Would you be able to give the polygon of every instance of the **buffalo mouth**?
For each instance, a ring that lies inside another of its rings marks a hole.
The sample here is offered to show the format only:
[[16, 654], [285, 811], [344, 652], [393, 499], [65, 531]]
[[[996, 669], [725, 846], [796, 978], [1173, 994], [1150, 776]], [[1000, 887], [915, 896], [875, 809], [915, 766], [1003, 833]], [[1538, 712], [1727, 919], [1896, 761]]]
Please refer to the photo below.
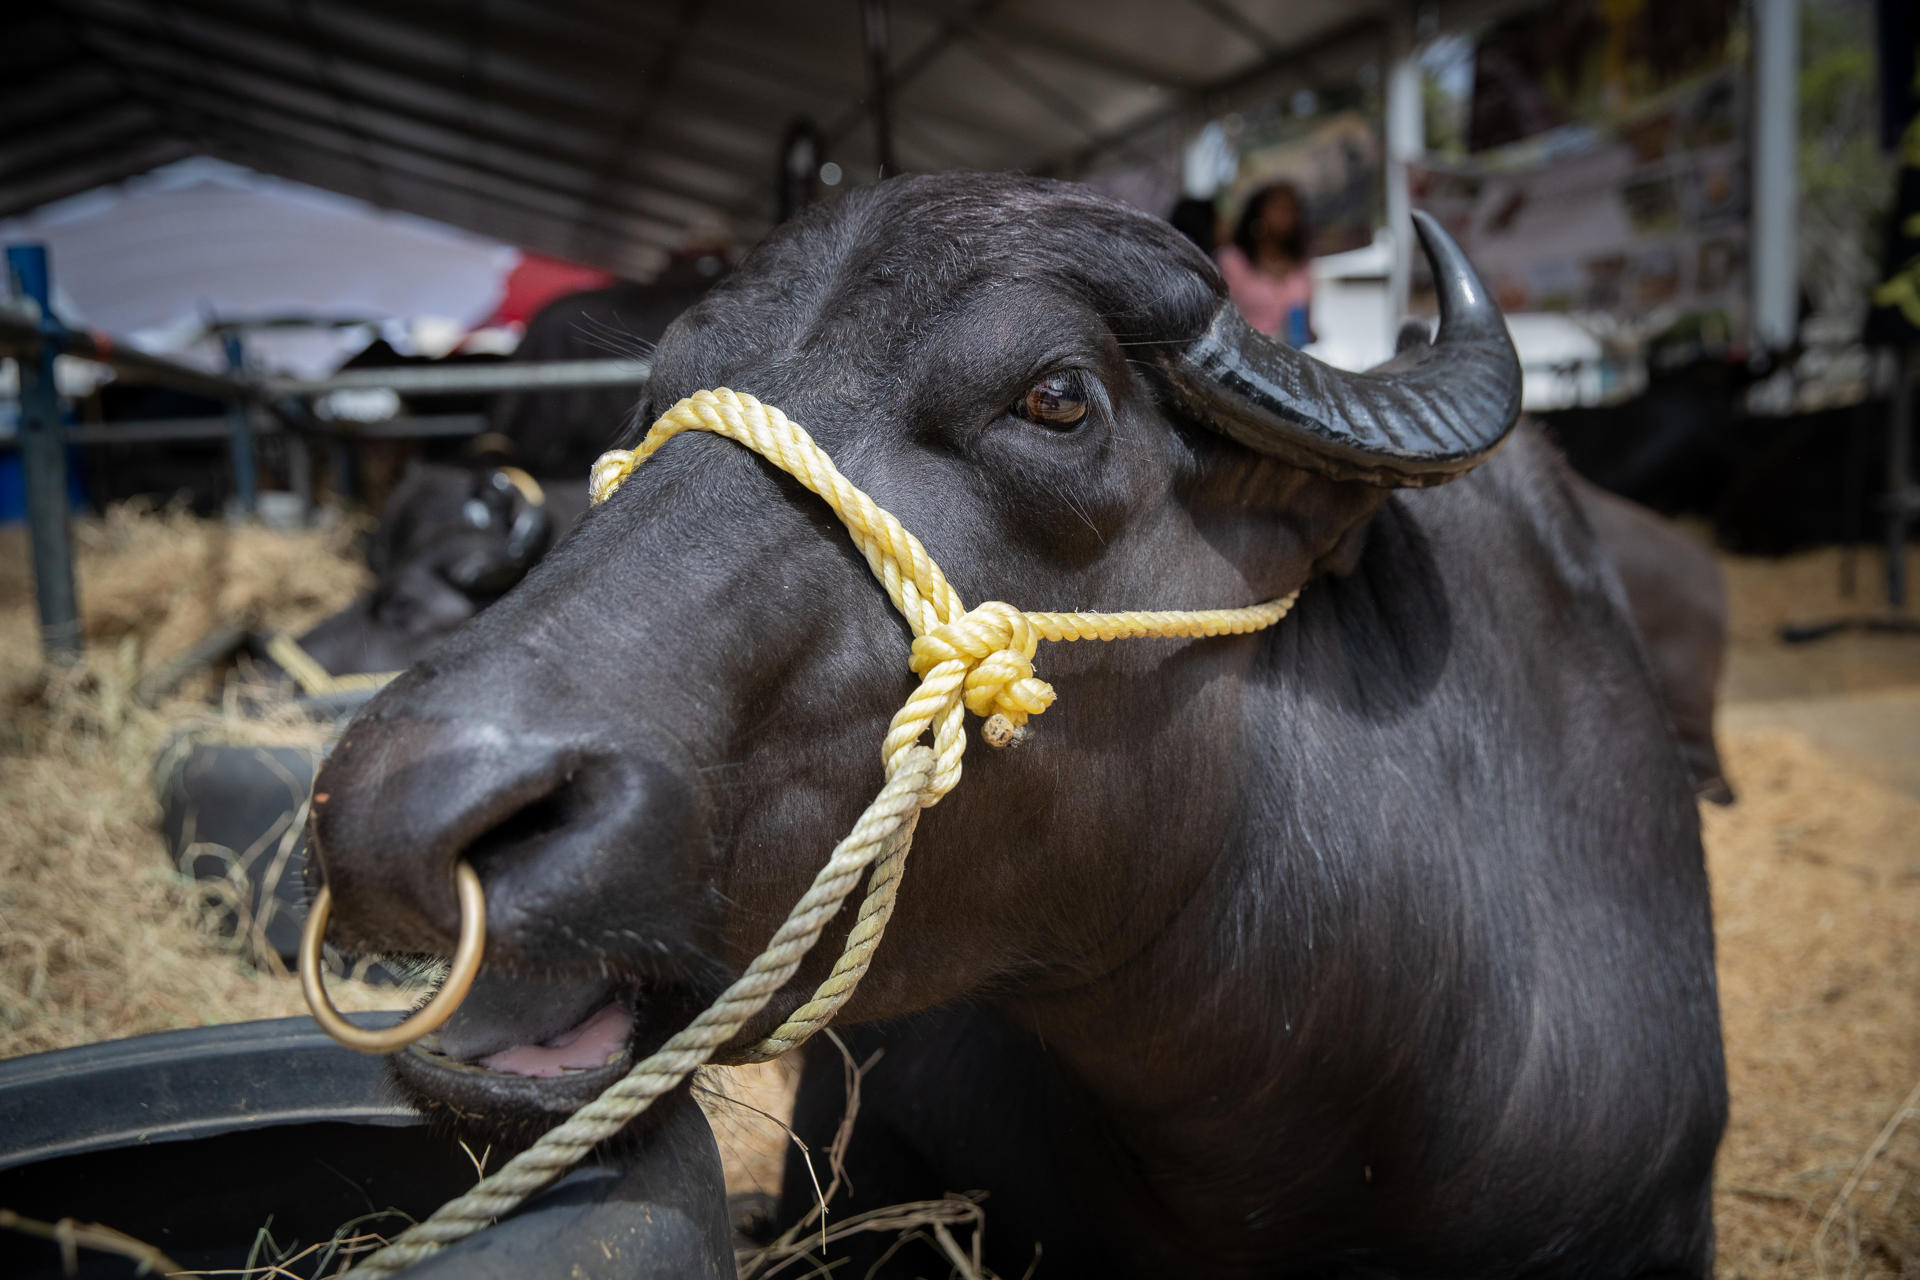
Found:
[[444, 1026], [390, 1058], [393, 1074], [402, 1091], [424, 1112], [491, 1139], [531, 1138], [600, 1094], [687, 1022], [692, 998], [683, 990], [603, 976], [534, 976], [483, 970], [466, 999]]

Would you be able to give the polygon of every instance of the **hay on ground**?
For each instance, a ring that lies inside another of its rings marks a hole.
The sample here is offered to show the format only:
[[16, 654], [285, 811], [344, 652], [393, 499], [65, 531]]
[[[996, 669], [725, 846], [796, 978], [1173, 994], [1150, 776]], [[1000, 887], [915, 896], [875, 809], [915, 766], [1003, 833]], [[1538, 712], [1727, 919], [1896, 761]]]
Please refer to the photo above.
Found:
[[[1770, 726], [1754, 698], [1773, 706], [1815, 695], [1920, 686], [1920, 640], [1856, 635], [1784, 651], [1773, 638], [1777, 623], [1864, 609], [1873, 602], [1875, 557], [1861, 556], [1861, 599], [1837, 594], [1839, 553], [1824, 551], [1779, 562], [1726, 558], [1733, 637], [1727, 694], [1750, 707], [1722, 743], [1739, 804], [1703, 812], [1720, 947], [1720, 973], [1733, 1112], [1716, 1179], [1722, 1276], [1920, 1276], [1920, 1117], [1911, 1114], [1920, 1073], [1920, 801], [1875, 781], [1807, 736]], [[124, 510], [77, 527], [89, 663], [78, 676], [49, 680], [40, 669], [23, 531], [0, 530], [0, 906], [0, 1056], [164, 1029], [302, 1012], [296, 984], [259, 973], [204, 927], [193, 888], [169, 866], [147, 774], [156, 749], [183, 720], [208, 715], [204, 683], [150, 712], [132, 703], [136, 680], [222, 623], [296, 630], [344, 605], [366, 582], [346, 528], [290, 534], [197, 521], [180, 513]], [[701, 1096], [720, 1138], [732, 1191], [774, 1191], [787, 1148], [793, 1068], [775, 1064], [747, 1072], [710, 1072], [706, 1080], [739, 1103]], [[392, 1006], [394, 994], [344, 989], [345, 1007]], [[944, 1253], [940, 1215], [969, 1212], [948, 1204], [921, 1224]]]
[[[131, 691], [139, 677], [219, 625], [239, 620], [263, 628], [301, 629], [347, 603], [367, 582], [346, 524], [294, 534], [199, 520], [181, 512], [117, 507], [104, 520], [76, 521], [77, 572], [87, 647], [85, 666], [69, 674], [42, 668], [24, 529], [0, 529], [0, 767], [0, 860], [0, 1057], [149, 1032], [303, 1013], [297, 984], [262, 974], [210, 927], [193, 884], [172, 867], [159, 833], [149, 768], [172, 730], [218, 713], [191, 694], [211, 687], [204, 680], [152, 711], [136, 706]], [[347, 985], [338, 998], [348, 1008], [396, 1007], [396, 993]]]
[[[1731, 808], [1703, 807], [1703, 829], [1712, 879], [1732, 1114], [1717, 1170], [1716, 1216], [1720, 1234], [1720, 1274], [1731, 1277], [1920, 1275], [1920, 1116], [1899, 1123], [1920, 1071], [1920, 802], [1844, 770], [1791, 731], [1756, 729], [1729, 735], [1723, 747], [1740, 802]], [[1891, 1121], [1895, 1127], [1876, 1151], [1876, 1139]]]

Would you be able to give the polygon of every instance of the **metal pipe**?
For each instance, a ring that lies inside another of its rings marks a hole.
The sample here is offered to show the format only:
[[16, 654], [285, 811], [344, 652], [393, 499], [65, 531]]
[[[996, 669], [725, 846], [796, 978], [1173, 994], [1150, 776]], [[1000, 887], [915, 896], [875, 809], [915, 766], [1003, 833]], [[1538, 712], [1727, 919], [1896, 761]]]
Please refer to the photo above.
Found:
[[[247, 384], [118, 344], [107, 335], [79, 330], [60, 330], [60, 352], [109, 365], [130, 381], [159, 384], [221, 400], [245, 399], [255, 393]], [[35, 317], [15, 306], [0, 305], [0, 347], [23, 356], [39, 348], [44, 336]]]
[[[301, 432], [286, 433], [288, 487], [301, 501], [299, 520], [303, 526], [310, 522], [314, 505], [315, 490], [309, 437]], [[258, 411], [263, 418], [267, 416], [264, 411]]]
[[1885, 515], [1886, 562], [1885, 567], [1887, 600], [1890, 610], [1897, 613], [1905, 609], [1907, 593], [1906, 547], [1909, 524], [1920, 514], [1920, 487], [1914, 483], [1912, 451], [1915, 383], [1920, 377], [1920, 359], [1910, 350], [1897, 358], [1898, 376], [1891, 413]]
[[[227, 416], [125, 421], [69, 427], [60, 433], [66, 444], [86, 447], [226, 440], [231, 429]], [[343, 442], [358, 439], [414, 439], [479, 435], [486, 427], [486, 418], [479, 414], [452, 414], [448, 415], [405, 415], [377, 422], [302, 422], [298, 433]], [[288, 429], [270, 417], [254, 427], [254, 436], [277, 435]], [[17, 441], [0, 438], [0, 453], [14, 446]]]
[[[234, 403], [227, 412], [229, 451], [232, 475], [234, 505], [242, 516], [251, 516], [256, 512], [258, 487], [252, 426], [245, 403]], [[239, 334], [229, 331], [223, 337], [222, 344], [229, 371], [238, 379], [244, 374], [244, 348]]]
[[1753, 142], [1753, 210], [1751, 250], [1754, 336], [1759, 346], [1776, 352], [1790, 347], [1797, 338], [1800, 264], [1797, 255], [1799, 54], [1800, 0], [1757, 0], [1755, 7], [1755, 126]]
[[1385, 84], [1384, 136], [1387, 161], [1385, 172], [1386, 218], [1394, 253], [1389, 274], [1388, 342], [1391, 347], [1403, 317], [1407, 314], [1413, 265], [1419, 255], [1412, 222], [1408, 166], [1418, 160], [1424, 151], [1424, 118], [1419, 65], [1415, 58], [1414, 17], [1411, 4], [1401, 3], [1389, 13], [1386, 27], [1388, 69]]
[[43, 653], [50, 662], [68, 666], [78, 662], [83, 652], [74, 573], [65, 443], [60, 430], [60, 407], [53, 366], [64, 334], [51, 308], [50, 265], [44, 245], [8, 245], [5, 254], [15, 293], [37, 304], [41, 321], [35, 326], [36, 350], [19, 358], [20, 446]]
[[[410, 366], [346, 370], [322, 379], [269, 378], [265, 382], [222, 376], [121, 345], [107, 335], [77, 330], [63, 330], [61, 352], [109, 365], [132, 381], [156, 383], [222, 400], [249, 400], [261, 397], [312, 396], [336, 390], [387, 389], [400, 394], [452, 394], [579, 389], [604, 386], [645, 385], [651, 365], [645, 360], [611, 359], [506, 363], [491, 365]], [[0, 304], [0, 348], [24, 353], [37, 349], [42, 339], [37, 320], [19, 307]]]
[[877, 176], [883, 178], [896, 171], [893, 152], [887, 73], [889, 38], [885, 0], [862, 0], [863, 23], [869, 83], [869, 107], [875, 132]]
[[481, 393], [499, 391], [537, 391], [645, 384], [650, 374], [650, 363], [638, 360], [608, 359], [467, 365], [413, 366], [345, 370], [326, 378], [310, 380], [275, 378], [266, 381], [265, 388], [271, 397], [311, 397], [342, 390], [386, 389], [404, 395]]

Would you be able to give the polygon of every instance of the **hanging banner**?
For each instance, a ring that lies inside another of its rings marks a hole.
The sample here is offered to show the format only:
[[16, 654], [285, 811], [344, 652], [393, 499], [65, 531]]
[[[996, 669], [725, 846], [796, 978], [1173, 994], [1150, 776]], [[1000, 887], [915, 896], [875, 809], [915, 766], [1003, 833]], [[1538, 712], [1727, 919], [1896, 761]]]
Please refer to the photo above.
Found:
[[1293, 186], [1301, 196], [1309, 229], [1308, 254], [1316, 257], [1369, 245], [1381, 213], [1383, 173], [1379, 131], [1369, 117], [1360, 110], [1344, 110], [1315, 119], [1308, 127], [1289, 120], [1265, 127], [1250, 125], [1241, 138], [1238, 175], [1222, 201], [1222, 211], [1230, 228], [1251, 196], [1277, 182]]
[[[1748, 179], [1745, 77], [1730, 68], [1659, 96], [1606, 129], [1574, 127], [1458, 161], [1431, 159], [1409, 167], [1412, 202], [1438, 217], [1467, 250], [1504, 310], [1570, 312], [1608, 319], [1621, 336], [1644, 336], [1670, 327], [1684, 317], [1699, 315], [1708, 343], [1738, 342], [1744, 334], [1748, 307], [1747, 262]], [[1414, 305], [1431, 310], [1431, 286], [1416, 279]]]

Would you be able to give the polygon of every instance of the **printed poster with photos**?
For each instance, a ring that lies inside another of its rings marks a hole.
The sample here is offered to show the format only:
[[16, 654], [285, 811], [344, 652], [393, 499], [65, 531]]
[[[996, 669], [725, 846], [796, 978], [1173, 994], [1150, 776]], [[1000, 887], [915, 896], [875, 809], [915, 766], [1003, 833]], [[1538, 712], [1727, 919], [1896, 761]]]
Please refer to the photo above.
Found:
[[[1743, 333], [1747, 309], [1748, 177], [1745, 76], [1729, 68], [1648, 103], [1608, 128], [1563, 132], [1456, 161], [1427, 160], [1409, 167], [1412, 202], [1440, 219], [1468, 252], [1503, 308], [1509, 311], [1555, 311], [1607, 317], [1625, 329], [1646, 336], [1693, 315], [1717, 321], [1724, 341]], [[1416, 278], [1414, 308], [1432, 311], [1431, 285]]]

